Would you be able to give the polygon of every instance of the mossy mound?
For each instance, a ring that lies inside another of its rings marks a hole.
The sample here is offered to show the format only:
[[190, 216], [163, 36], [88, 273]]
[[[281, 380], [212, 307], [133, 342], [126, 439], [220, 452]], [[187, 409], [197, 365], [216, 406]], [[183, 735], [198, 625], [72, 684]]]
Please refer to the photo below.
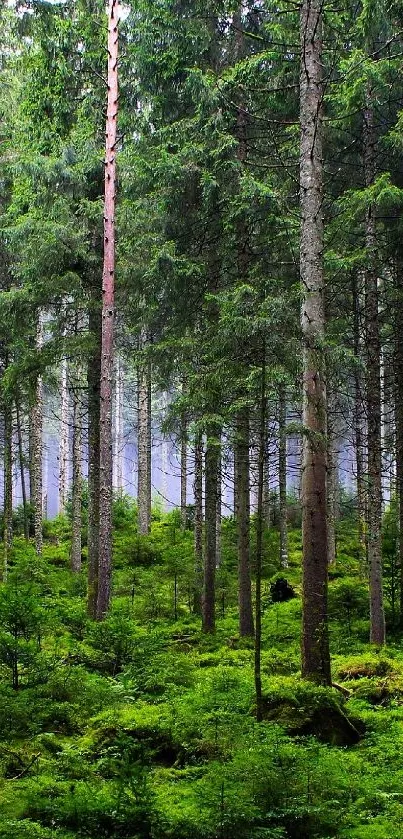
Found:
[[282, 691], [280, 687], [271, 690], [264, 698], [264, 718], [277, 723], [293, 736], [315, 736], [320, 742], [335, 746], [352, 746], [359, 742], [361, 735], [354, 722], [347, 715], [339, 697], [333, 690], [319, 687], [294, 680], [288, 680]]

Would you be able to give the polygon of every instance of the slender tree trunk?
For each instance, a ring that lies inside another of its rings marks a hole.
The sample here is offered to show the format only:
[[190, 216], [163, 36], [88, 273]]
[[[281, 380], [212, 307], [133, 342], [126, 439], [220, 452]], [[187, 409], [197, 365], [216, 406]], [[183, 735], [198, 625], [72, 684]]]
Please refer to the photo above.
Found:
[[[366, 242], [367, 264], [365, 270], [366, 336], [367, 362], [366, 398], [368, 430], [368, 553], [370, 596], [370, 642], [382, 646], [385, 642], [385, 622], [383, 602], [381, 540], [382, 494], [381, 414], [380, 350], [381, 352], [378, 307], [378, 289], [376, 247], [376, 225], [373, 205], [369, 205], [366, 214]], [[375, 140], [374, 117], [372, 102], [372, 92], [368, 89], [364, 120], [363, 133], [365, 185], [369, 188], [373, 183], [375, 175]]]
[[239, 631], [241, 636], [253, 636], [254, 632], [251, 585], [250, 554], [250, 451], [249, 447], [250, 441], [250, 422], [249, 409], [245, 407], [238, 412], [236, 423], [236, 433], [235, 456], [237, 463], [238, 487], [238, 508], [237, 519], [238, 541], [238, 578], [239, 618]]
[[69, 431], [69, 401], [68, 378], [68, 362], [66, 357], [63, 357], [61, 371], [61, 404], [60, 427], [59, 462], [59, 513], [64, 514], [67, 500], [68, 477], [67, 473], [68, 467]]
[[261, 379], [259, 434], [258, 483], [257, 502], [256, 539], [256, 569], [255, 574], [256, 594], [255, 619], [254, 673], [256, 708], [256, 717], [258, 722], [262, 722], [263, 716], [262, 686], [261, 677], [261, 653], [262, 625], [261, 588], [263, 553], [263, 537], [265, 524], [264, 515], [264, 468], [267, 452], [267, 420], [266, 416], [267, 410], [266, 385], [266, 349], [263, 345]]
[[357, 515], [358, 523], [358, 536], [360, 556], [360, 563], [361, 573], [365, 571], [367, 553], [366, 540], [366, 499], [365, 482], [363, 424], [364, 400], [363, 393], [362, 372], [360, 367], [361, 361], [360, 307], [360, 298], [357, 275], [353, 279], [353, 319], [354, 341], [355, 371], [354, 378], [355, 382], [354, 405], [354, 438], [356, 458]]
[[236, 455], [235, 451], [236, 447], [236, 442], [234, 442], [234, 446], [233, 475], [234, 484], [233, 503], [233, 509], [234, 519], [236, 520], [238, 515], [239, 501], [239, 478], [237, 468], [238, 470], [238, 464]]
[[124, 386], [122, 360], [118, 354], [116, 358], [115, 371], [114, 428], [113, 474], [113, 485], [119, 495], [122, 495], [123, 485], [123, 448], [124, 444], [123, 433], [123, 400]]
[[111, 590], [112, 556], [112, 390], [114, 343], [114, 296], [115, 274], [115, 208], [117, 121], [118, 107], [118, 0], [109, 0], [108, 13], [108, 84], [106, 130], [104, 217], [104, 252], [102, 306], [102, 336], [100, 404], [100, 473], [99, 560], [98, 594], [96, 616], [98, 620], [102, 620], [108, 612]]
[[278, 429], [279, 435], [279, 518], [280, 544], [280, 563], [283, 568], [288, 568], [288, 539], [287, 516], [287, 448], [286, 425], [286, 411], [287, 407], [286, 400], [286, 391], [284, 383], [280, 383], [279, 388], [279, 425]]
[[330, 684], [331, 680], [328, 632], [327, 601], [328, 577], [326, 511], [326, 402], [325, 363], [323, 347], [325, 330], [323, 278], [323, 206], [322, 114], [323, 100], [322, 59], [322, 27], [321, 4], [319, 0], [303, 0], [301, 11], [300, 117], [301, 121], [300, 170], [301, 226], [300, 269], [303, 297], [301, 321], [303, 340], [303, 421], [304, 431], [302, 477], [303, 564], [302, 672], [305, 677], [324, 684]]
[[218, 469], [217, 492], [216, 526], [216, 569], [220, 568], [221, 562], [222, 527], [222, 470], [221, 449], [220, 454]]
[[4, 536], [3, 534], [4, 554], [3, 581], [7, 579], [9, 560], [13, 539], [13, 524], [12, 520], [13, 504], [12, 471], [13, 466], [12, 445], [13, 428], [12, 415], [12, 403], [5, 400], [4, 409]]
[[81, 558], [82, 542], [81, 538], [82, 516], [82, 473], [81, 454], [82, 432], [82, 415], [80, 398], [76, 389], [73, 394], [73, 435], [72, 458], [73, 465], [72, 476], [72, 530], [71, 553], [71, 569], [75, 574], [81, 571]]
[[207, 431], [207, 442], [205, 456], [205, 544], [202, 613], [202, 627], [204, 632], [210, 633], [215, 631], [215, 582], [216, 560], [216, 527], [217, 495], [219, 471], [219, 460], [220, 456], [218, 440], [219, 429], [212, 425]]
[[396, 444], [396, 480], [398, 511], [398, 559], [400, 574], [400, 627], [403, 628], [403, 329], [401, 321], [401, 308], [403, 300], [403, 277], [402, 270], [399, 264], [396, 268], [395, 285], [396, 289], [395, 318], [395, 355], [394, 359], [395, 373], [395, 420], [396, 434], [395, 438]]
[[95, 298], [96, 288], [91, 293], [89, 316], [89, 332], [93, 342], [93, 348], [88, 363], [87, 373], [88, 395], [88, 530], [87, 534], [88, 554], [88, 615], [95, 620], [98, 595], [99, 539], [99, 523], [100, 507], [99, 503], [100, 491], [100, 384], [101, 362], [101, 335], [102, 331], [101, 314]]
[[183, 412], [181, 418], [181, 456], [180, 467], [181, 471], [180, 482], [180, 502], [181, 524], [181, 529], [185, 532], [187, 521], [187, 420], [185, 412]]
[[[32, 485], [34, 513], [34, 532], [35, 548], [37, 555], [42, 555], [43, 539], [42, 531], [43, 521], [43, 485], [42, 474], [43, 452], [43, 390], [42, 377], [38, 374], [35, 385], [34, 399], [30, 414], [31, 426], [31, 466], [32, 476], [31, 481]], [[36, 341], [37, 349], [41, 348], [43, 339], [42, 328], [42, 317], [40, 312], [38, 316], [37, 336]]]
[[17, 430], [18, 448], [20, 475], [23, 508], [24, 528], [24, 537], [26, 541], [29, 541], [29, 519], [27, 503], [27, 499], [25, 475], [25, 461], [23, 448], [23, 444], [20, 409], [18, 401], [16, 401], [16, 418]]
[[[151, 523], [151, 372], [150, 361], [141, 361], [138, 370], [138, 486], [137, 490], [139, 533], [146, 536], [150, 531]], [[141, 336], [141, 350], [146, 346], [147, 340], [144, 330]]]
[[328, 395], [327, 430], [327, 528], [328, 550], [328, 559], [329, 565], [334, 565], [336, 558], [336, 521], [337, 499], [338, 475], [337, 442], [335, 431], [335, 410], [336, 408], [334, 396], [331, 389]]
[[195, 614], [201, 614], [201, 598], [203, 574], [203, 448], [202, 435], [198, 431], [196, 434], [194, 448], [194, 482], [193, 486], [195, 509], [194, 532], [195, 579], [193, 606]]
[[[263, 520], [266, 528], [270, 528], [271, 524], [271, 508], [270, 485], [270, 462], [268, 446], [268, 442], [266, 439], [266, 449], [264, 459], [263, 493]], [[265, 411], [267, 414], [267, 405]]]
[[34, 446], [33, 444], [34, 438], [33, 419], [31, 411], [29, 411], [28, 420], [28, 460], [29, 482], [29, 493], [30, 503], [33, 509], [34, 505], [35, 494], [34, 481], [34, 461], [33, 450]]

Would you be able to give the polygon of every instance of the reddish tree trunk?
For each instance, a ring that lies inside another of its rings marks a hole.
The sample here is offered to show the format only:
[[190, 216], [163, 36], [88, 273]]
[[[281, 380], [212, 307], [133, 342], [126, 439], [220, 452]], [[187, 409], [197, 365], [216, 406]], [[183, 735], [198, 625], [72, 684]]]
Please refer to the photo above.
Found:
[[117, 125], [118, 103], [118, 73], [117, 69], [118, 51], [118, 0], [109, 0], [108, 13], [108, 85], [106, 131], [104, 214], [104, 256], [102, 302], [101, 396], [100, 419], [100, 516], [99, 539], [99, 572], [98, 583], [97, 620], [103, 619], [109, 607], [111, 582], [112, 558], [112, 388], [114, 341], [114, 296], [115, 274], [115, 210]]

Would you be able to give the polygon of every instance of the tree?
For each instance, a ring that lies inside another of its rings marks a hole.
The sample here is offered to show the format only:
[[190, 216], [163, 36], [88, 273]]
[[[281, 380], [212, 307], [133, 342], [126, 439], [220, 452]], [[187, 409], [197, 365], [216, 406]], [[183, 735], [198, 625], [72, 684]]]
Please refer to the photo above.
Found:
[[331, 682], [327, 616], [327, 591], [328, 579], [326, 509], [326, 398], [324, 342], [323, 235], [323, 193], [322, 126], [323, 122], [322, 21], [321, 4], [316, 0], [304, 0], [301, 9], [300, 25], [301, 37], [300, 104], [301, 135], [300, 148], [300, 187], [301, 221], [300, 270], [303, 299], [301, 321], [303, 340], [303, 454], [302, 477], [303, 551], [303, 612], [302, 635], [302, 672], [305, 677], [326, 684]]
[[108, 85], [106, 131], [104, 214], [104, 253], [102, 303], [101, 383], [100, 388], [100, 454], [99, 555], [98, 592], [96, 614], [97, 620], [103, 620], [109, 607], [112, 564], [112, 385], [114, 354], [114, 298], [115, 276], [115, 214], [118, 90], [118, 0], [109, 0], [108, 13]]

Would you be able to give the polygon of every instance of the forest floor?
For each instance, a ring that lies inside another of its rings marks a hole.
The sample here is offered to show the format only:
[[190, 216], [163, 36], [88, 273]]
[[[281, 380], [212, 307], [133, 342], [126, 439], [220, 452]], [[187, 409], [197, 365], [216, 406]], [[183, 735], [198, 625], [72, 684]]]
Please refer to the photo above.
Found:
[[85, 574], [73, 577], [68, 568], [68, 525], [61, 520], [48, 524], [42, 560], [17, 537], [9, 577], [0, 592], [0, 839], [69, 839], [76, 837], [151, 839], [400, 839], [403, 835], [403, 652], [397, 631], [385, 651], [370, 648], [367, 587], [359, 577], [356, 533], [348, 522], [339, 528], [337, 566], [331, 571], [330, 598], [332, 669], [336, 689], [319, 688], [301, 680], [299, 672], [301, 531], [290, 531], [290, 566], [284, 573], [297, 594], [287, 602], [271, 603], [270, 582], [278, 574], [278, 534], [274, 531], [266, 538], [262, 664], [265, 721], [257, 724], [254, 711], [253, 642], [239, 639], [237, 626], [235, 529], [230, 519], [223, 524], [222, 566], [218, 574], [218, 619], [216, 636], [202, 636], [199, 618], [189, 613], [192, 561], [192, 532], [181, 533], [175, 515], [158, 517], [148, 539], [139, 539], [130, 508], [116, 511], [113, 611], [103, 624], [88, 621], [85, 610]]

